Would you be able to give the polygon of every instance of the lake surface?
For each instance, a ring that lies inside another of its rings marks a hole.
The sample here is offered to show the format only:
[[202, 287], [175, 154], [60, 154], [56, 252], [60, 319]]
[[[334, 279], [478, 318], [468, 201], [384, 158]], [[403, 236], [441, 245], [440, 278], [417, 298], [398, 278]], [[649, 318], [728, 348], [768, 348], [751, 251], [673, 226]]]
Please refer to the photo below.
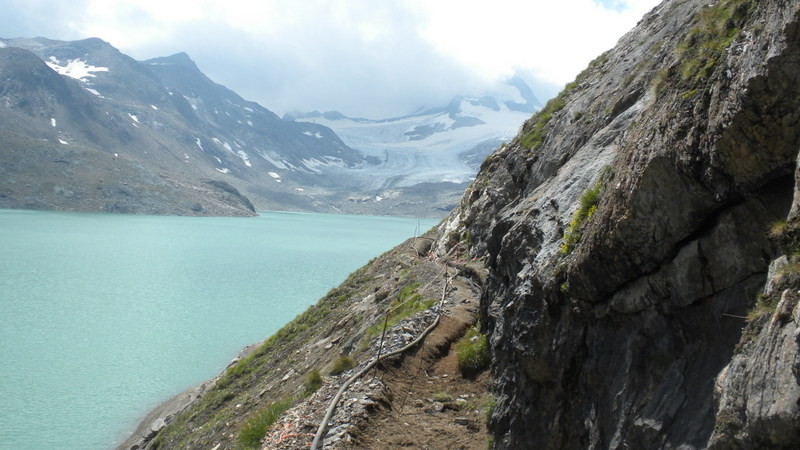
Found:
[[167, 398], [222, 371], [241, 348], [269, 336], [370, 259], [436, 224], [435, 220], [358, 216], [266, 212], [255, 218], [201, 218], [0, 210], [0, 449], [108, 449], [123, 441], [147, 411]]

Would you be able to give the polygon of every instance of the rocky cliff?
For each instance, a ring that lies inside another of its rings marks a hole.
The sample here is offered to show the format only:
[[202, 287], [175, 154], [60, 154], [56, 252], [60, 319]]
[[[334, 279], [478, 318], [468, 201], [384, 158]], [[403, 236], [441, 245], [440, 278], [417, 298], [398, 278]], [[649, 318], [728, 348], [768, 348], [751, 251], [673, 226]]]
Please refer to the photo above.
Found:
[[[443, 226], [448, 236], [439, 243], [440, 253], [463, 239], [472, 243], [472, 256], [486, 259], [490, 274], [481, 301], [483, 327], [490, 335], [497, 400], [490, 426], [499, 448], [717, 448], [794, 447], [800, 442], [797, 281], [792, 242], [798, 207], [796, 161], [800, 147], [800, 2], [777, 0], [669, 0], [654, 9], [611, 50], [600, 56], [545, 108], [525, 123], [516, 139], [486, 160], [475, 183]], [[764, 293], [770, 262], [789, 253], [773, 266], [773, 279]], [[770, 234], [772, 224], [789, 216], [789, 221]]]

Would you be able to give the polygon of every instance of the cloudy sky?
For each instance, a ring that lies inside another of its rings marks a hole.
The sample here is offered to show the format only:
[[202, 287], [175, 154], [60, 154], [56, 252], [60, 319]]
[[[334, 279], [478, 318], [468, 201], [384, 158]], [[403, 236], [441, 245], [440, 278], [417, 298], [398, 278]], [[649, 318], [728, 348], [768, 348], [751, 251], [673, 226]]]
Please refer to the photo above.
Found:
[[337, 110], [351, 116], [380, 118], [406, 114], [424, 106], [439, 106], [458, 94], [481, 94], [493, 83], [519, 72], [543, 101], [553, 96], [595, 57], [609, 48], [660, 0], [245, 0], [4, 0], [0, 10], [0, 38], [42, 36], [63, 41], [99, 36], [130, 56], [140, 60], [186, 51], [210, 78], [280, 114], [290, 111]]

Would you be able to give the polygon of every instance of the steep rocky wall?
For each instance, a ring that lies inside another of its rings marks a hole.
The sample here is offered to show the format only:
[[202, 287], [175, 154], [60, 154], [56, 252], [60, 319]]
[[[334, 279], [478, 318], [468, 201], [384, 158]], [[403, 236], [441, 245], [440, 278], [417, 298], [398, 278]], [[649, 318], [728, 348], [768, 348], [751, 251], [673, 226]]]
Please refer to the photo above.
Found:
[[768, 299], [775, 311], [765, 308], [763, 304], [753, 313], [732, 361], [718, 375], [715, 387], [715, 397], [717, 409], [716, 424], [708, 447], [716, 449], [737, 448], [796, 448], [800, 438], [800, 386], [797, 381], [800, 374], [800, 327], [799, 279], [797, 275], [797, 257], [793, 255], [792, 262], [784, 255], [775, 260], [770, 268], [767, 286], [760, 303]]
[[[677, 0], [661, 3], [610, 51], [600, 56], [560, 95], [523, 126], [517, 138], [486, 160], [474, 185], [441, 229], [448, 234], [438, 245], [441, 252], [460, 240], [471, 244], [474, 257], [486, 257], [491, 273], [482, 299], [483, 327], [491, 334], [497, 402], [491, 424], [499, 448], [643, 448], [706, 447], [716, 426], [720, 401], [714, 397], [715, 378], [731, 361], [749, 310], [766, 282], [768, 266], [780, 251], [767, 235], [771, 223], [788, 214], [795, 186], [793, 176], [800, 140], [800, 5], [795, 1]], [[719, 446], [731, 446], [748, 433], [741, 432]], [[742, 417], [759, 412], [745, 407]], [[784, 379], [797, 384], [796, 373]], [[745, 418], [742, 426], [759, 421]]]

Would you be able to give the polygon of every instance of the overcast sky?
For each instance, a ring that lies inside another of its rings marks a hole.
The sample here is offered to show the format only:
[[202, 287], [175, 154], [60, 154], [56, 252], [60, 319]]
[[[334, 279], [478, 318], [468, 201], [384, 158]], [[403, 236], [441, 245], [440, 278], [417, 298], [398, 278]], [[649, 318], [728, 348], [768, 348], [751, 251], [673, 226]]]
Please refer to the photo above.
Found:
[[480, 94], [492, 83], [521, 72], [542, 101], [551, 97], [598, 55], [613, 46], [658, 0], [288, 0], [3, 0], [0, 9], [0, 38], [42, 36], [63, 41], [98, 36], [139, 61], [186, 51], [204, 72], [215, 81], [280, 114], [290, 111], [337, 110], [351, 116], [382, 118], [409, 113], [423, 106], [439, 106], [458, 94]]

